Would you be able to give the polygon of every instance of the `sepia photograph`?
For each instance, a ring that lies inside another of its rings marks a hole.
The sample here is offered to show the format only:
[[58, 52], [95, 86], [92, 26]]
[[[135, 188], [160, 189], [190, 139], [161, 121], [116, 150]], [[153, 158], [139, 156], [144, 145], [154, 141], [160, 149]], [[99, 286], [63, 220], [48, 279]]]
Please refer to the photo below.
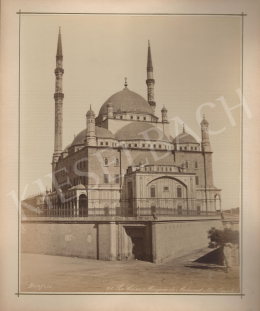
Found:
[[251, 118], [252, 114], [242, 95], [242, 14], [222, 16], [215, 15], [179, 16], [104, 14], [71, 15], [27, 14], [20, 13], [20, 172], [19, 185], [21, 208], [19, 227], [19, 293], [31, 293], [170, 294], [241, 294], [241, 203], [242, 101], [245, 117]]

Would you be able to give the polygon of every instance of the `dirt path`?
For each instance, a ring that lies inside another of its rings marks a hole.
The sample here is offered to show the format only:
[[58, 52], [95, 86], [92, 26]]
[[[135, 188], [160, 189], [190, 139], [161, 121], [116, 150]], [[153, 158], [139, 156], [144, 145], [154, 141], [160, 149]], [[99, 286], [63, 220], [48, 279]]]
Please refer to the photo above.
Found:
[[21, 254], [21, 283], [20, 290], [23, 292], [103, 292], [140, 293], [144, 292], [151, 293], [171, 293], [175, 292], [190, 293], [235, 293], [239, 292], [239, 267], [234, 267], [229, 273], [225, 273], [225, 268], [218, 265], [193, 262], [203, 254], [203, 249], [162, 264], [153, 264], [148, 262], [138, 261], [118, 261], [112, 262], [87, 259], [35, 254]]

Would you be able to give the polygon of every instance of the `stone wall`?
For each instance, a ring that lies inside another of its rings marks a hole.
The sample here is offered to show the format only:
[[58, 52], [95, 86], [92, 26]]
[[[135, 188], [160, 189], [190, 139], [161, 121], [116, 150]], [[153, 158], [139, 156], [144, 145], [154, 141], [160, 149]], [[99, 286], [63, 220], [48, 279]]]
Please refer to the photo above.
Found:
[[22, 225], [24, 230], [21, 235], [21, 252], [27, 253], [31, 253], [79, 257], [97, 259], [97, 225], [93, 223], [91, 224], [82, 224], [78, 223], [74, 224], [58, 223], [23, 223]]
[[48, 222], [44, 223], [28, 222], [23, 222], [23, 232], [21, 236], [21, 252], [66, 256], [79, 257], [103, 260], [127, 260], [133, 258], [131, 253], [134, 241], [137, 238], [142, 239], [143, 251], [142, 260], [158, 263], [170, 258], [175, 258], [199, 248], [208, 247], [207, 231], [212, 227], [220, 228], [222, 224], [220, 220], [191, 220], [187, 221], [175, 220], [169, 220], [164, 222], [154, 222], [148, 221], [132, 223], [128, 222], [112, 222], [62, 223], [56, 222], [52, 223]]
[[161, 262], [169, 258], [175, 258], [188, 253], [196, 249], [199, 249], [208, 246], [209, 241], [207, 237], [207, 231], [212, 227], [220, 228], [222, 224], [220, 220], [206, 220], [204, 221], [179, 221], [160, 223], [153, 223], [152, 237], [153, 241], [153, 263]]

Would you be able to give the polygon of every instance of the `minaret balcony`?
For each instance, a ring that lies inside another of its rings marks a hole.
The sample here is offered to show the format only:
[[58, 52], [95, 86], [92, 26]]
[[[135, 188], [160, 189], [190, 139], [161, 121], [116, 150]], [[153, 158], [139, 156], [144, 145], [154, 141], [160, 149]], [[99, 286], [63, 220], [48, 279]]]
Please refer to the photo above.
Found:
[[63, 60], [63, 55], [56, 55], [56, 60]]
[[58, 73], [60, 73], [64, 74], [64, 69], [62, 68], [56, 68], [54, 71], [54, 72], [57, 76]]
[[147, 79], [146, 82], [147, 85], [151, 83], [155, 84], [155, 80], [153, 79]]
[[54, 95], [54, 99], [63, 99], [64, 98], [64, 94], [62, 93], [55, 93]]

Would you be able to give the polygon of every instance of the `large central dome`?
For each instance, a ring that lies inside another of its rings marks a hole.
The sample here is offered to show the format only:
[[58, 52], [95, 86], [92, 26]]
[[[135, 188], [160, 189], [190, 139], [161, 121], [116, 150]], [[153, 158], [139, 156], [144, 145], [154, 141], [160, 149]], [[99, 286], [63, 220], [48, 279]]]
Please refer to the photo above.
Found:
[[99, 112], [99, 115], [103, 114], [107, 114], [107, 105], [110, 101], [112, 104], [114, 113], [126, 112], [141, 113], [145, 113], [149, 114], [154, 115], [153, 109], [151, 107], [147, 101], [141, 96], [125, 87], [125, 89], [112, 95], [102, 106]]

